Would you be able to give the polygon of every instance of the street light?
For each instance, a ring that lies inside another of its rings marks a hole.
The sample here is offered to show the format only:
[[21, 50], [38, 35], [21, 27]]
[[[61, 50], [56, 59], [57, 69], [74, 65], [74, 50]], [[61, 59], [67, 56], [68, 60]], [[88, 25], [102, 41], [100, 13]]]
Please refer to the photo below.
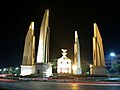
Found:
[[[111, 69], [113, 71], [116, 71], [114, 67], [116, 64], [115, 65], [116, 61], [115, 58], [116, 54], [113, 52], [110, 53], [111, 62], [111, 66], [109, 70]], [[113, 73], [114, 72], [112, 72], [112, 73]]]
[[4, 73], [6, 70], [6, 68], [4, 68]]
[[110, 55], [112, 57], [116, 56], [115, 55], [115, 53], [111, 52]]
[[20, 68], [16, 67], [15, 69], [18, 70]]
[[18, 75], [19, 71], [19, 67], [16, 67], [15, 70], [15, 76]]

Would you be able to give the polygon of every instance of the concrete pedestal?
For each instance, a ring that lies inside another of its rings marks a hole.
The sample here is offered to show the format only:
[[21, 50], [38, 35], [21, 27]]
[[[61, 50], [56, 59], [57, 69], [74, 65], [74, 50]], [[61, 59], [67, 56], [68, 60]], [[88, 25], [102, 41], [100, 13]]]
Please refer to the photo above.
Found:
[[21, 74], [20, 75], [24, 76], [28, 75], [35, 74], [35, 66], [33, 64], [32, 66], [26, 65], [21, 65]]
[[90, 68], [90, 74], [97, 75], [107, 75], [106, 68], [102, 66], [93, 66], [91, 67]]
[[35, 67], [35, 74], [40, 76], [43, 77], [48, 77], [52, 75], [52, 64], [48, 63], [37, 63]]
[[82, 74], [82, 68], [77, 68], [76, 73], [77, 74]]

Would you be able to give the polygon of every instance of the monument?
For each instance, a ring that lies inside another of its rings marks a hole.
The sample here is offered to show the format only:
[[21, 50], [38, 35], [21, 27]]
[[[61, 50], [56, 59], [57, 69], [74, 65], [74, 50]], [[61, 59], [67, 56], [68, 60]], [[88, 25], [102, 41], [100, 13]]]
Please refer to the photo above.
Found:
[[34, 63], [35, 59], [34, 61], [35, 51], [35, 43], [34, 28], [34, 22], [31, 22], [30, 27], [29, 25], [29, 29], [26, 36], [24, 48], [23, 57], [21, 68], [21, 74], [19, 75], [25, 76], [26, 75], [30, 75], [35, 73], [35, 67]]
[[90, 65], [90, 74], [97, 75], [106, 75], [105, 61], [104, 56], [104, 52], [102, 40], [98, 27], [96, 23], [94, 23], [94, 30], [93, 45], [93, 65]]
[[80, 57], [80, 46], [78, 36], [77, 31], [75, 31], [75, 37], [74, 50], [74, 59], [73, 72], [75, 74], [82, 74], [82, 71]]
[[49, 20], [49, 11], [50, 10], [46, 9], [44, 14], [40, 29], [40, 33], [39, 42], [37, 56], [37, 61], [35, 67], [35, 74], [37, 74], [44, 77], [48, 77], [52, 75], [52, 65], [49, 60], [49, 47], [50, 35]]
[[62, 54], [63, 56], [57, 60], [57, 73], [71, 73], [71, 60], [66, 56], [67, 54], [66, 50], [67, 51], [66, 49], [62, 49]]

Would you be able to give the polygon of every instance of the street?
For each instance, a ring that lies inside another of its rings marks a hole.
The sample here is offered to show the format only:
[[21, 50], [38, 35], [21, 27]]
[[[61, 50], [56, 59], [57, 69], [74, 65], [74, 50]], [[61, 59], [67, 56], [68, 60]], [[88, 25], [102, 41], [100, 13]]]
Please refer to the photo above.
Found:
[[105, 83], [99, 82], [101, 83], [94, 83], [96, 82], [92, 83], [93, 82], [89, 83], [88, 82], [74, 83], [63, 83], [51, 82], [47, 82], [31, 81], [9, 81], [5, 80], [7, 81], [0, 81], [0, 89], [1, 90], [1, 88], [3, 88], [2, 90], [89, 90], [87, 89], [92, 90], [120, 90], [120, 83], [116, 84], [118, 83], [112, 83], [114, 84], [110, 83], [107, 83], [103, 82]]

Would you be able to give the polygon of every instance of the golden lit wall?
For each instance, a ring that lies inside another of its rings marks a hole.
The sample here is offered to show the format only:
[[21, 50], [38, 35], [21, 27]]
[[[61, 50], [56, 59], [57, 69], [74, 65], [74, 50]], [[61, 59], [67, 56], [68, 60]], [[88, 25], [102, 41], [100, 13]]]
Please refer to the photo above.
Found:
[[34, 64], [34, 60], [35, 46], [35, 42], [34, 29], [34, 22], [31, 22], [31, 24], [27, 33], [25, 40], [24, 50], [23, 54], [23, 58], [22, 65], [33, 65]]
[[94, 66], [105, 66], [104, 53], [103, 45], [102, 40], [98, 27], [96, 23], [94, 23], [94, 31], [93, 44], [93, 60]]

